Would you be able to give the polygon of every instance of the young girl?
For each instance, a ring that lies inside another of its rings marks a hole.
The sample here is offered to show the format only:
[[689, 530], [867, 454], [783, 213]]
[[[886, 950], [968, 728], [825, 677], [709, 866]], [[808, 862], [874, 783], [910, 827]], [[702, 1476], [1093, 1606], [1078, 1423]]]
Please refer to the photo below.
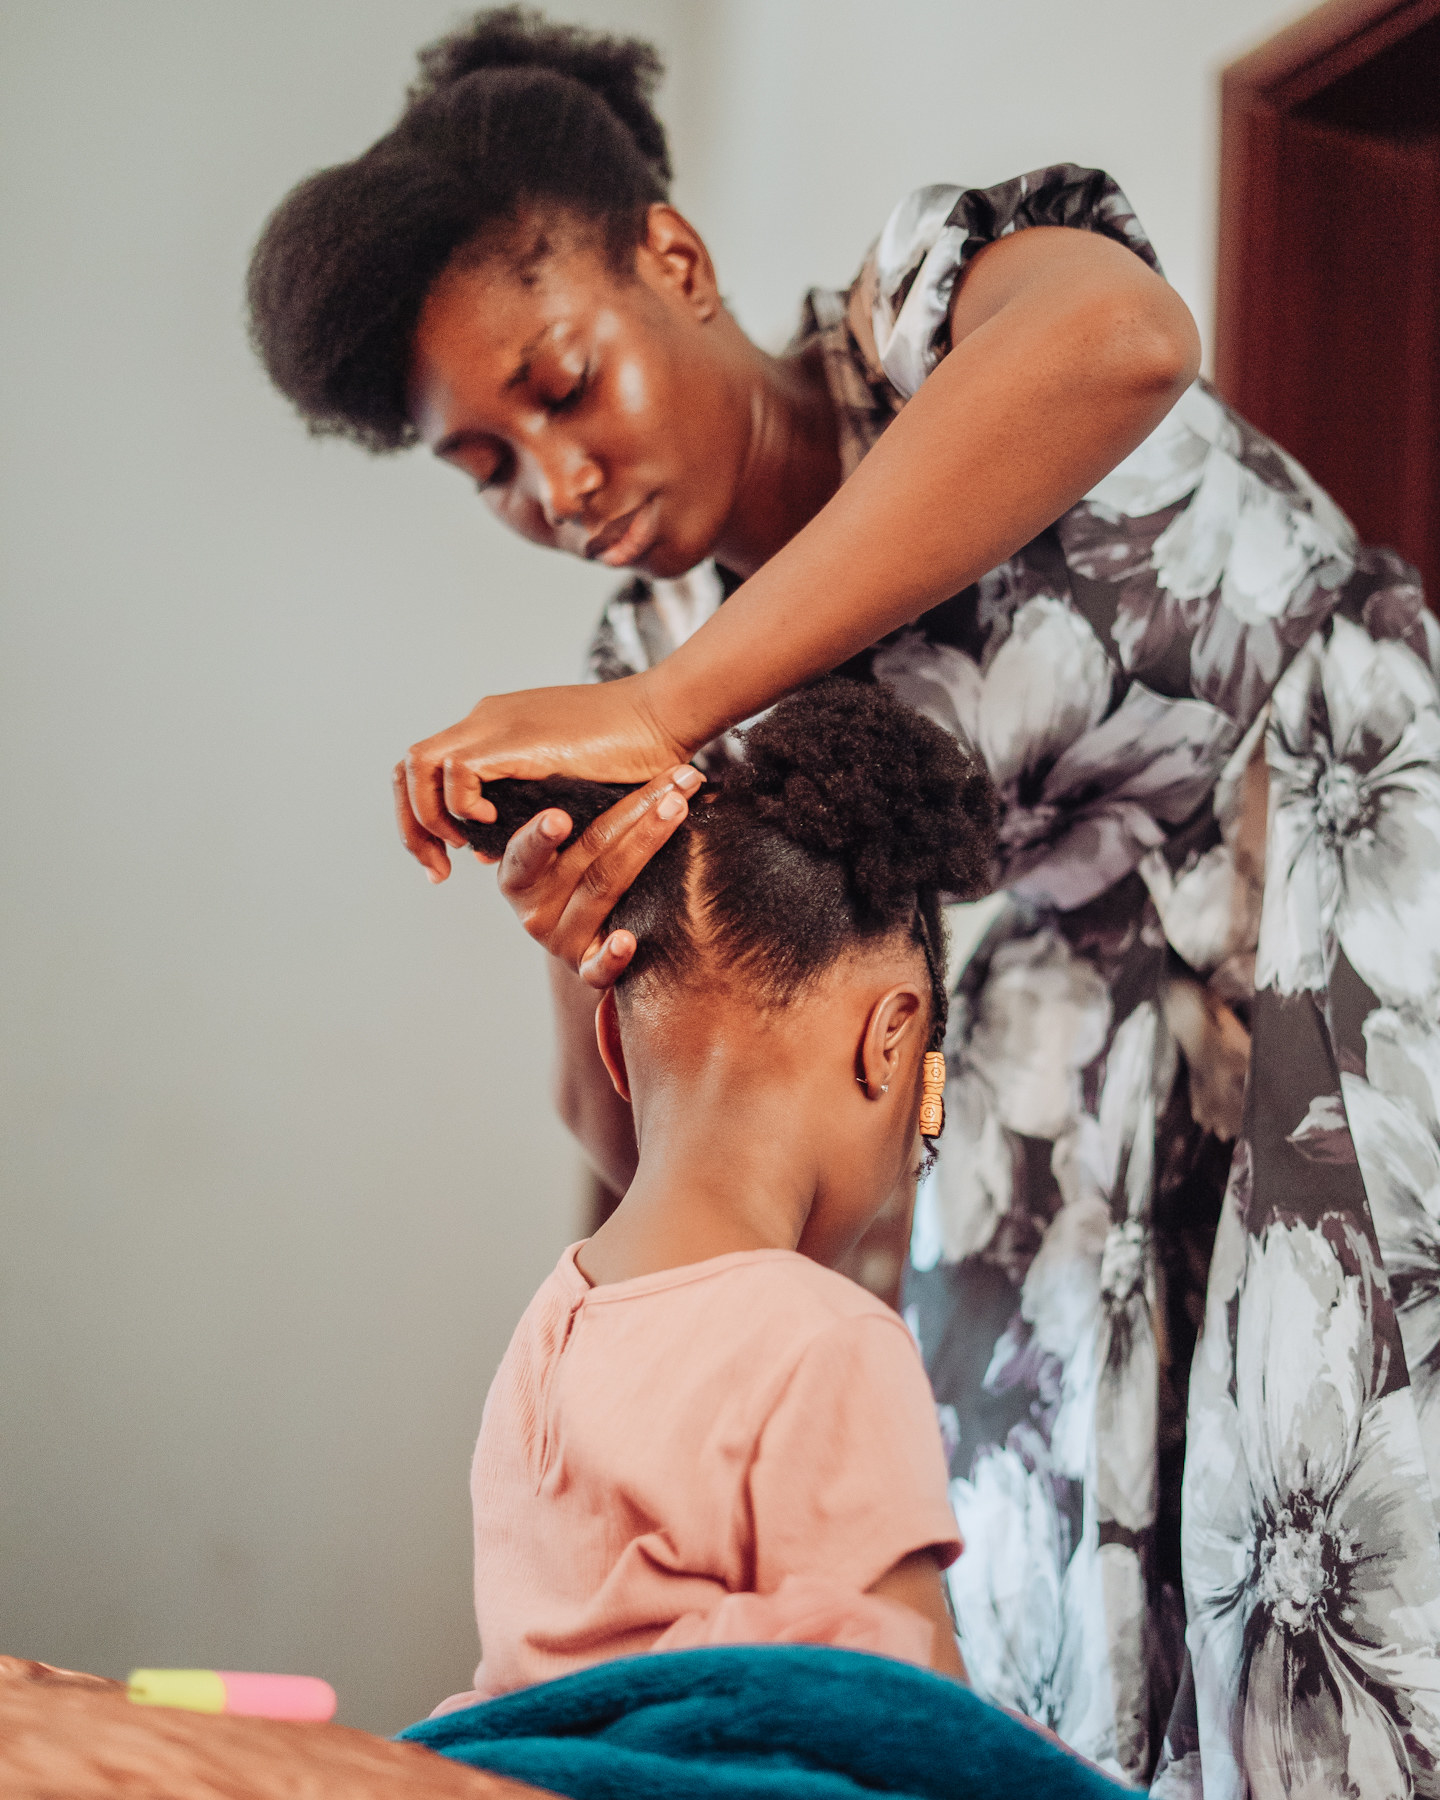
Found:
[[[962, 1676], [940, 1573], [960, 1552], [931, 1392], [914, 1341], [893, 1311], [830, 1268], [917, 1169], [924, 1055], [942, 1045], [946, 1013], [940, 895], [970, 896], [984, 883], [993, 846], [991, 788], [953, 738], [879, 688], [833, 679], [788, 699], [747, 735], [744, 755], [648, 867], [610, 921], [636, 941], [628, 972], [598, 1010], [599, 1047], [616, 1088], [635, 1110], [639, 1170], [618, 1210], [590, 1239], [567, 1250], [521, 1320], [488, 1398], [473, 1469], [476, 1608], [483, 1650], [473, 1692], [446, 1703], [447, 1710], [631, 1652], [742, 1642], [820, 1642], [866, 1649]], [[490, 854], [558, 790], [519, 781], [491, 789], [501, 820], [474, 833]], [[565, 833], [611, 804], [611, 791], [568, 783]]]

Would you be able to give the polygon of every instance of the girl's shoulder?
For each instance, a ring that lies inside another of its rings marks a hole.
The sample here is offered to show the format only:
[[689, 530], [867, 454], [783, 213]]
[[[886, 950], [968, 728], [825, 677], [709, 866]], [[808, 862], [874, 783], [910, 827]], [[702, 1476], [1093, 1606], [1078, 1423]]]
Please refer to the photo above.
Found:
[[815, 1352], [828, 1361], [870, 1355], [866, 1346], [885, 1344], [872, 1354], [883, 1362], [898, 1347], [920, 1358], [912, 1336], [893, 1309], [848, 1278], [796, 1252], [777, 1249], [741, 1252], [589, 1290], [584, 1300], [585, 1335], [596, 1353], [665, 1370], [664, 1381], [738, 1382], [752, 1387], [747, 1372], [768, 1371], [764, 1386], [782, 1387], [792, 1371]]
[[674, 1307], [692, 1318], [711, 1309], [733, 1316], [739, 1308], [758, 1315], [783, 1310], [800, 1325], [822, 1328], [838, 1320], [874, 1315], [899, 1322], [893, 1310], [852, 1280], [798, 1252], [776, 1248], [737, 1252], [588, 1290], [587, 1308], [624, 1307], [644, 1311]]

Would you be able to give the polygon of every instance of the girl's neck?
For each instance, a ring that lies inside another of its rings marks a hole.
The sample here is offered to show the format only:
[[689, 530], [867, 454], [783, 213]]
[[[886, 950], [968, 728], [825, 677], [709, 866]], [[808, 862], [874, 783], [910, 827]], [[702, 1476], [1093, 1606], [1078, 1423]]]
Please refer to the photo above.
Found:
[[811, 519], [838, 489], [841, 474], [837, 422], [818, 345], [812, 345], [796, 354], [779, 357], [767, 355], [742, 336], [736, 326], [749, 394], [751, 421], [749, 444], [734, 506], [713, 549], [714, 558], [747, 580]]
[[583, 1273], [598, 1285], [622, 1281], [740, 1251], [797, 1248], [815, 1196], [817, 1170], [794, 1130], [794, 1108], [773, 1087], [745, 1095], [712, 1080], [701, 1098], [688, 1083], [685, 1093], [664, 1092], [647, 1097], [641, 1129], [640, 1157], [636, 1176], [617, 1210], [582, 1248], [578, 1260]]

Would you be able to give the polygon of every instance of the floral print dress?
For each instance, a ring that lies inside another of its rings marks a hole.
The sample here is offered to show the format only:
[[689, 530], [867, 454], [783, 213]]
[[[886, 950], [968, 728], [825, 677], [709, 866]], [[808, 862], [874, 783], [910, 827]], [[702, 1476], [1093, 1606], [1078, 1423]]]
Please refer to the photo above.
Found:
[[[968, 1550], [949, 1574], [961, 1646], [976, 1687], [1046, 1725], [1084, 1754], [1163, 1797], [1440, 1795], [1440, 640], [1412, 570], [1391, 553], [1362, 548], [1344, 515], [1297, 464], [1197, 382], [1149, 438], [1075, 507], [1002, 566], [868, 652], [857, 672], [885, 682], [984, 757], [1004, 802], [998, 893], [959, 921], [974, 946], [954, 976], [945, 1138], [917, 1202], [902, 1306], [924, 1349], [951, 1455], [952, 1499]], [[897, 207], [851, 290], [809, 295], [799, 341], [819, 341], [838, 415], [847, 475], [945, 352], [949, 298], [969, 256], [998, 236], [1039, 223], [1102, 231], [1159, 266], [1122, 193], [1103, 173], [1062, 165], [983, 191], [926, 187]], [[597, 679], [648, 667], [704, 622], [732, 584], [709, 564], [677, 582], [632, 581], [607, 608], [590, 660]]]

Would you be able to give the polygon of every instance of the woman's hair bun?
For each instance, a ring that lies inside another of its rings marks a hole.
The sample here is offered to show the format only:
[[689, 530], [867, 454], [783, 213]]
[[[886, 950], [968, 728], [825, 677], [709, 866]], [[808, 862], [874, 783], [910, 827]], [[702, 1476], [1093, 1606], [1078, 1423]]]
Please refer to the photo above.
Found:
[[874, 926], [896, 924], [909, 914], [916, 895], [929, 890], [965, 899], [988, 890], [995, 847], [996, 798], [986, 771], [951, 735], [880, 685], [831, 676], [787, 697], [745, 734], [744, 760], [726, 774], [724, 792], [805, 850], [843, 863], [857, 907]]
[[639, 39], [595, 33], [577, 26], [552, 23], [534, 8], [511, 5], [480, 12], [467, 24], [419, 52], [420, 73], [407, 96], [412, 104], [428, 99], [477, 72], [514, 69], [543, 70], [576, 81], [595, 92], [626, 127], [663, 188], [673, 176], [665, 133], [653, 110], [653, 95], [663, 75], [663, 63], [653, 46]]

